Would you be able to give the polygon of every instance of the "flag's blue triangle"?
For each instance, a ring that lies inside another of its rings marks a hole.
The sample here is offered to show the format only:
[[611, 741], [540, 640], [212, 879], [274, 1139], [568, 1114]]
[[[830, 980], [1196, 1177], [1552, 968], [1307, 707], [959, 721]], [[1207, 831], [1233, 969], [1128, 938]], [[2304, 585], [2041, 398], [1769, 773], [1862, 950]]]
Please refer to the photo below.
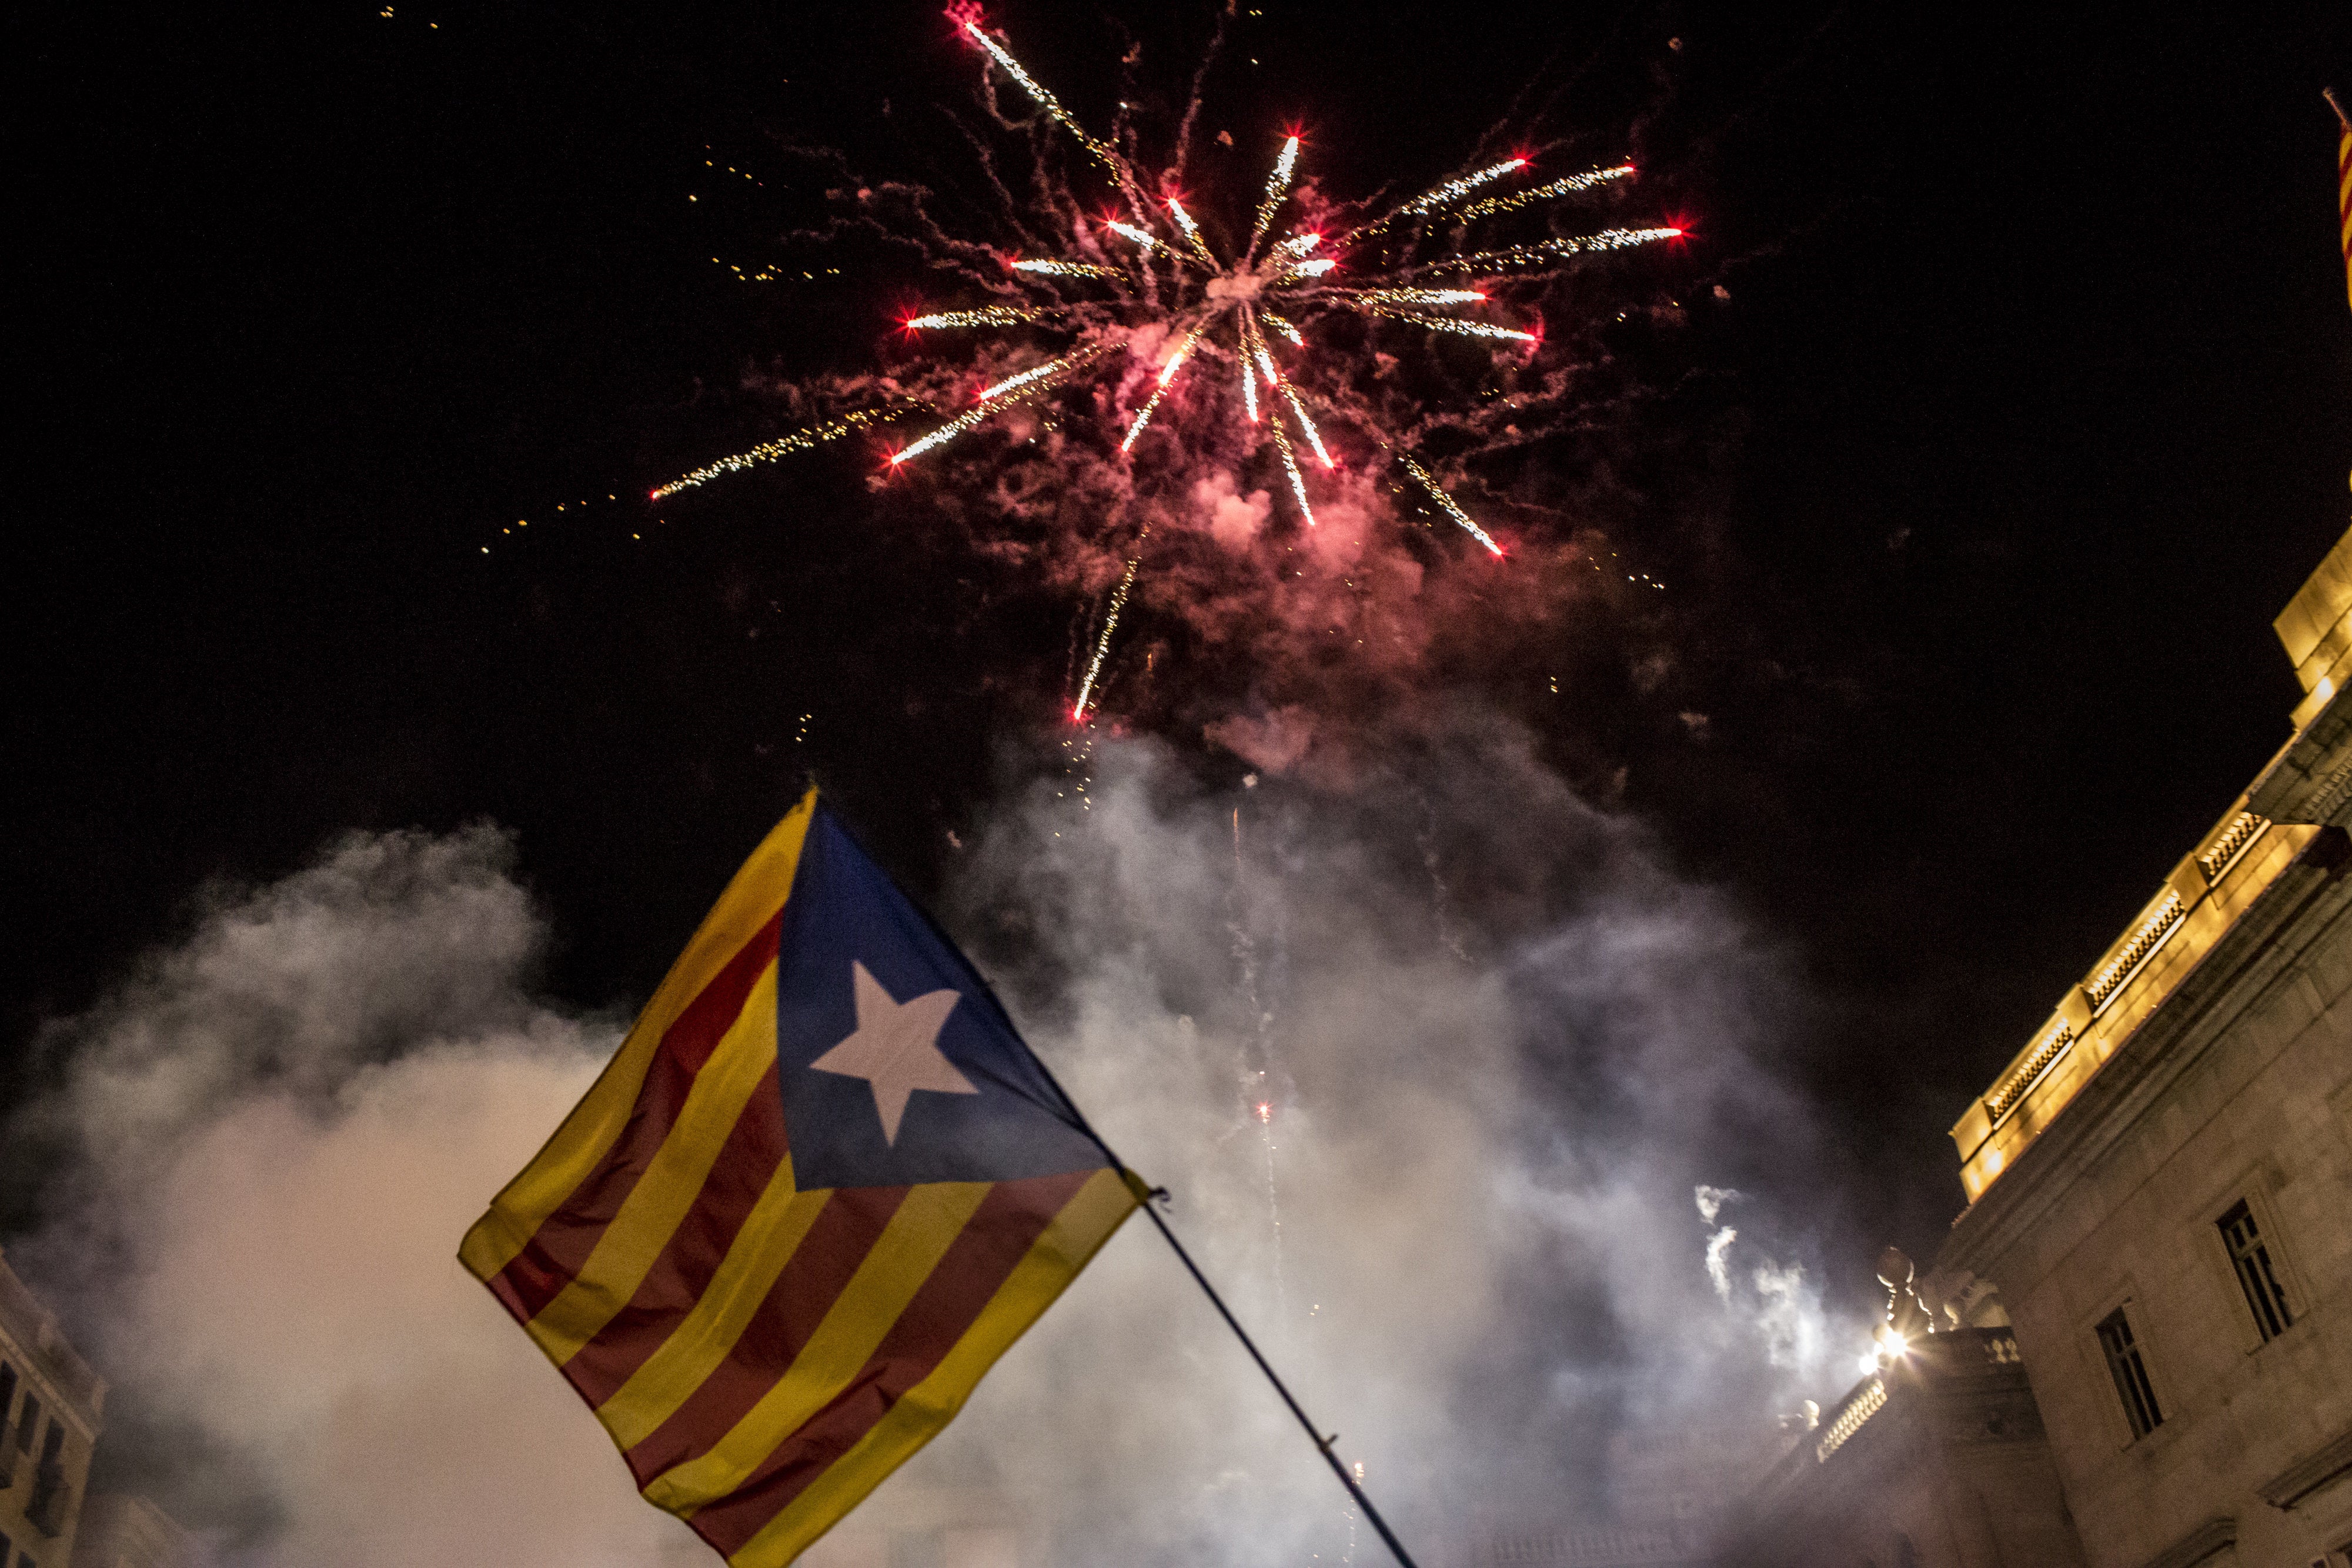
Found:
[[[803, 1189], [998, 1180], [1102, 1167], [1111, 1162], [1078, 1125], [970, 963], [904, 895], [820, 802], [809, 828], [780, 933], [777, 988], [779, 1076], [796, 1185]], [[974, 1093], [917, 1088], [905, 1096], [894, 1142], [885, 1138], [884, 1111], [869, 1080], [810, 1066], [860, 1030], [854, 966], [861, 966], [897, 1005], [941, 990], [956, 993], [934, 1045]]]

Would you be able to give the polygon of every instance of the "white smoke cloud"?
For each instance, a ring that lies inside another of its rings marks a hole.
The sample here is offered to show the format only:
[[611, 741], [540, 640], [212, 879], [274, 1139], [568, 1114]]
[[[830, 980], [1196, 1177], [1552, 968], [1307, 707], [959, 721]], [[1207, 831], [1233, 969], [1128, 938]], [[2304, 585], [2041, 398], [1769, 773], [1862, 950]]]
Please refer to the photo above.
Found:
[[[1638, 825], [1588, 806], [1538, 764], [1525, 734], [1487, 722], [1457, 724], [1344, 797], [1271, 785], [1238, 796], [1199, 788], [1155, 745], [1106, 745], [1085, 808], [1045, 787], [1001, 809], [965, 853], [949, 912], [1073, 1093], [1131, 1164], [1172, 1189], [1173, 1220], [1400, 1525], [1425, 1541], [1457, 1533], [1469, 1510], [1540, 1514], [1605, 1501], [1610, 1433], [1706, 1419], [1745, 1427], [1822, 1384], [1820, 1306], [1795, 1264], [1751, 1270], [1741, 1312], [1718, 1304], [1686, 1228], [1696, 1176], [1721, 1173], [1728, 1148], [1801, 1169], [1805, 1117], [1769, 1067], [1786, 981], [1724, 900], [1672, 876]], [[132, 1473], [260, 1568], [681, 1563], [707, 1560], [688, 1532], [642, 1503], [589, 1414], [452, 1256], [463, 1229], [583, 1089], [619, 1032], [533, 1000], [530, 970], [544, 935], [499, 834], [354, 836], [285, 883], [215, 900], [190, 936], [48, 1040], [71, 1064], [42, 1124], [81, 1152], [54, 1193], [55, 1224], [10, 1250], [120, 1385]], [[884, 1531], [958, 1525], [957, 1561], [1003, 1562], [990, 1520], [1058, 1561], [1285, 1563], [1378, 1551], [1306, 1442], [1139, 1218], [983, 1386], [962, 1419], [810, 1561], [884, 1568]]]
[[52, 1030], [48, 1047], [73, 1052], [65, 1092], [38, 1111], [39, 1131], [81, 1155], [54, 1195], [56, 1222], [9, 1255], [68, 1316], [78, 1341], [114, 1382], [110, 1466], [217, 1541], [229, 1561], [288, 1568], [413, 1564], [639, 1564], [706, 1559], [701, 1543], [639, 1501], [601, 1429], [454, 1257], [457, 1240], [495, 1189], [527, 1160], [618, 1041], [610, 1024], [580, 1022], [532, 1003], [525, 984], [545, 929], [511, 874], [510, 846], [492, 830], [441, 837], [405, 833], [349, 838], [306, 870], [261, 891], [217, 894], [184, 944], [157, 956], [94, 1012]]
[[1708, 1237], [1705, 1253], [1705, 1265], [1711, 1283], [1718, 1298], [1727, 1305], [1730, 1305], [1732, 1290], [1727, 1254], [1738, 1235], [1736, 1228], [1726, 1226]]
[[[1599, 1459], [1610, 1434], [1633, 1425], [1753, 1424], [1836, 1375], [1821, 1361], [1820, 1304], [1799, 1268], [1716, 1301], [1686, 1230], [1693, 1172], [1717, 1169], [1729, 1139], [1803, 1159], [1808, 1119], [1769, 1068], [1785, 984], [1777, 961], [1720, 898], [1672, 877], [1639, 825], [1586, 805], [1534, 759], [1528, 736], [1505, 724], [1446, 724], [1427, 752], [1347, 797], [1195, 791], [1152, 746], [1109, 750], [1083, 810], [1045, 789], [994, 822], [961, 886], [961, 928], [987, 942], [1038, 1047], [1125, 1158], [1173, 1190], [1175, 1221], [1389, 1508], [1431, 1535], [1459, 1531], [1467, 1511], [1555, 1517], [1607, 1485]], [[1050, 1498], [1058, 1526], [1129, 1560], [1273, 1563], [1345, 1552], [1344, 1496], [1139, 1219], [1124, 1232], [906, 1486], [984, 1473], [1023, 1496]]]

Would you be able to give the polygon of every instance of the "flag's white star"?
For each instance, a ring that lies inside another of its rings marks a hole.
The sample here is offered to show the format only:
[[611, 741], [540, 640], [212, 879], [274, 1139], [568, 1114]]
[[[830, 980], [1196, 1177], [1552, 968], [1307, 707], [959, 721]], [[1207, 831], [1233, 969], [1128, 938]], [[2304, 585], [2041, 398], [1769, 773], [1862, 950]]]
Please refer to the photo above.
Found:
[[961, 996], [953, 989], [934, 990], [900, 1003], [858, 961], [852, 963], [856, 1026], [853, 1033], [810, 1063], [813, 1069], [869, 1082], [887, 1142], [893, 1145], [908, 1098], [915, 1090], [967, 1094], [980, 1092], [939, 1050], [936, 1040]]

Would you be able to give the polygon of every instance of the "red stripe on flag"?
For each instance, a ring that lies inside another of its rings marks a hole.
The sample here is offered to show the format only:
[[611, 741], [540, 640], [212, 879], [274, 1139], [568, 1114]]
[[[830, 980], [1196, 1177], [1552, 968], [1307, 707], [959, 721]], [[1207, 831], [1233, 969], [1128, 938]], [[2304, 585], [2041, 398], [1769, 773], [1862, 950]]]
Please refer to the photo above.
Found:
[[908, 1187], [840, 1188], [832, 1195], [722, 1364], [652, 1433], [627, 1452], [625, 1458], [641, 1489], [661, 1473], [709, 1449], [751, 1411], [793, 1364], [906, 1197]]
[[648, 1270], [633, 1299], [563, 1366], [565, 1375], [592, 1407], [601, 1406], [651, 1357], [696, 1304], [724, 1260], [741, 1227], [782, 1165], [788, 1145], [776, 1067], [772, 1064], [747, 1103], [696, 1199]]
[[672, 1128], [699, 1071], [741, 1012], [750, 992], [778, 951], [781, 908], [699, 993], [672, 1024], [649, 1065], [627, 1124], [594, 1172], [566, 1198], [489, 1287], [520, 1320], [528, 1322], [576, 1276]]
[[880, 1421], [902, 1396], [934, 1370], [979, 1316], [1055, 1215], [1097, 1172], [1089, 1170], [997, 1183], [850, 1385], [769, 1456], [737, 1491], [699, 1510], [688, 1523], [722, 1555], [736, 1552]]

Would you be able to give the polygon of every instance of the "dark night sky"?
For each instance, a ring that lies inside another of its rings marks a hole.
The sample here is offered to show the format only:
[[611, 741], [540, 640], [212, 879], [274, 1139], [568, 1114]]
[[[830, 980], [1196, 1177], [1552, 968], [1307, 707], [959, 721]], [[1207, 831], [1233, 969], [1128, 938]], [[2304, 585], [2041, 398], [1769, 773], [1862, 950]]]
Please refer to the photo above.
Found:
[[[562, 936], [548, 989], [584, 1006], [644, 995], [734, 860], [817, 767], [904, 876], [931, 886], [946, 837], [986, 803], [1000, 747], [1032, 732], [1043, 710], [972, 673], [1066, 638], [1068, 606], [1018, 604], [998, 648], [943, 650], [919, 632], [955, 579], [845, 543], [855, 476], [823, 464], [701, 499], [650, 543], [633, 505], [552, 517], [554, 500], [642, 488], [759, 428], [696, 387], [729, 385], [752, 358], [835, 353], [887, 300], [737, 286], [709, 257], [756, 259], [780, 204], [710, 181], [703, 158], [758, 168], [771, 135], [882, 150], [881, 111], [966, 93], [971, 67], [928, 4], [630, 15], [562, 4], [435, 9], [399, 2], [218, 15], [92, 6], [52, 11], [19, 47], [49, 107], [19, 127], [17, 439], [5, 1094], [39, 1080], [26, 1041], [179, 925], [205, 879], [281, 874], [346, 828], [509, 824]], [[1673, 98], [1659, 177], [1697, 230], [1680, 265], [1728, 288], [1672, 350], [1706, 448], [1664, 527], [1615, 530], [1616, 548], [1669, 583], [1676, 674], [1654, 691], [1600, 665], [1558, 703], [1498, 672], [1495, 701], [1541, 717], [1559, 766], [1598, 790], [1613, 777], [1691, 875], [1723, 884], [1799, 955], [1822, 999], [1802, 1069], [1871, 1180], [1847, 1201], [1859, 1233], [1930, 1249], [1959, 1197], [1945, 1128], [2282, 740], [2295, 686], [2267, 623], [2344, 528], [2352, 427], [2352, 330], [2332, 211], [2335, 131], [2318, 89], [2352, 80], [2352, 15], [2340, 5], [2210, 9], [2201, 22], [2045, 15], [2015, 28], [1972, 7], [1619, 7], [1562, 23], [1559, 7], [1503, 5], [1466, 26], [1369, 26], [1359, 9], [1276, 8], [1253, 36], [1270, 112], [1313, 116], [1341, 189], [1402, 167], [1435, 176], [1549, 50], [1573, 65], [1597, 126]], [[1118, 47], [1111, 12], [1021, 2], [993, 11], [1047, 78], [1076, 83]], [[487, 561], [478, 548], [520, 515], [545, 532]]]

